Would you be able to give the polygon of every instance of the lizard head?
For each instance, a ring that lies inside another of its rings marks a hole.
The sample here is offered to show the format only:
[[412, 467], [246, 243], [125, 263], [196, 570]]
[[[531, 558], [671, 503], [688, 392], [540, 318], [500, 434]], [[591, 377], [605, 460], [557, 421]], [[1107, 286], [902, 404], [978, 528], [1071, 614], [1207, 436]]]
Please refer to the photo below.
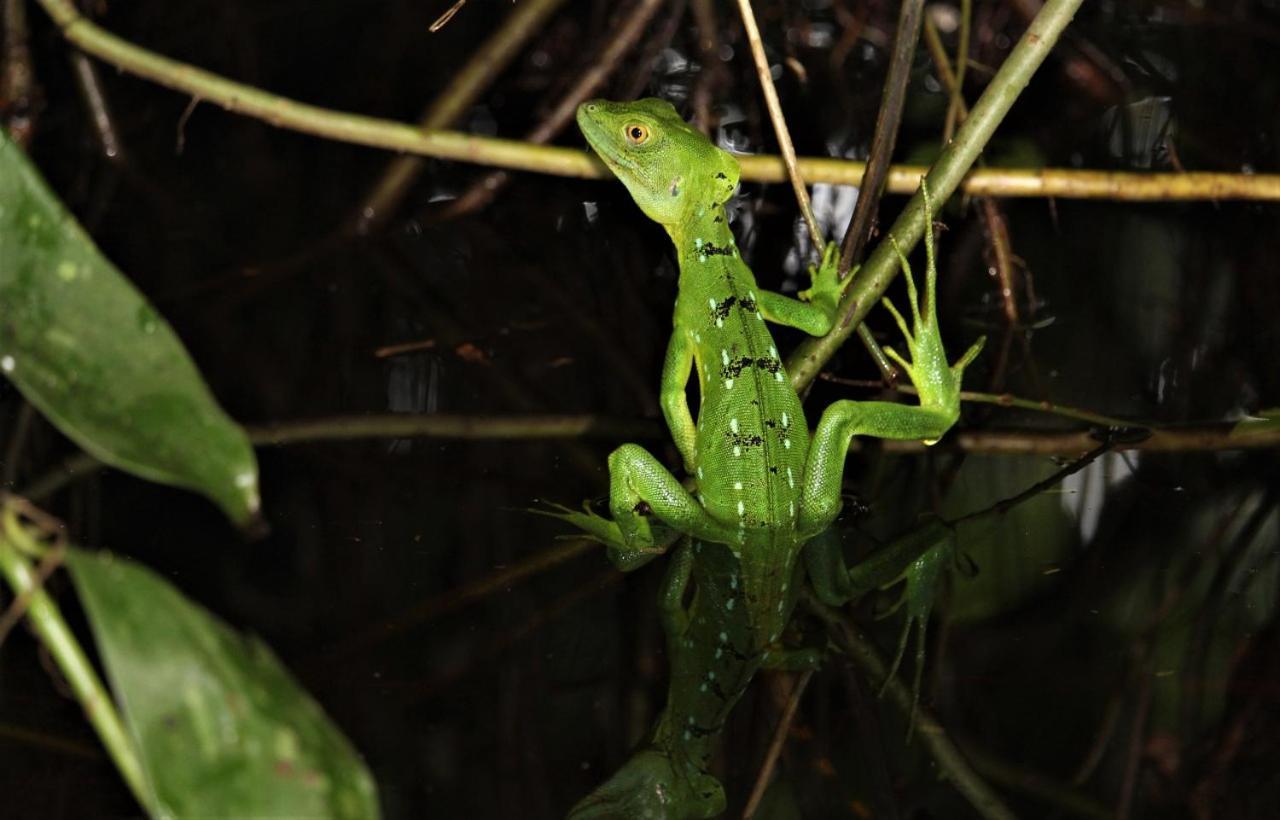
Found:
[[689, 126], [670, 103], [655, 97], [631, 102], [588, 101], [578, 107], [576, 116], [579, 127], [595, 151], [626, 186], [641, 209], [653, 220], [669, 228], [686, 219], [690, 215], [723, 204], [735, 191], [739, 177], [738, 165], [731, 155], [713, 145], [706, 136]]

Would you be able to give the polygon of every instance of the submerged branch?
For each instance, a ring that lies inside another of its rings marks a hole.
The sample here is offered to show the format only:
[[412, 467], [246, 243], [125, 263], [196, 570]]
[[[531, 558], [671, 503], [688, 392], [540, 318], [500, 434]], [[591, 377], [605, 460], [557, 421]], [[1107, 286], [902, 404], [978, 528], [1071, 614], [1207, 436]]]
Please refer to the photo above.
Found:
[[997, 795], [974, 770], [929, 709], [915, 706], [912, 692], [895, 678], [889, 678], [886, 663], [874, 646], [860, 634], [852, 621], [839, 611], [820, 602], [810, 593], [806, 592], [801, 600], [806, 609], [826, 624], [828, 637], [864, 671], [873, 687], [886, 684], [887, 696], [908, 721], [914, 710], [918, 735], [931, 754], [940, 771], [964, 796], [979, 815], [990, 820], [1012, 820], [1013, 814]]

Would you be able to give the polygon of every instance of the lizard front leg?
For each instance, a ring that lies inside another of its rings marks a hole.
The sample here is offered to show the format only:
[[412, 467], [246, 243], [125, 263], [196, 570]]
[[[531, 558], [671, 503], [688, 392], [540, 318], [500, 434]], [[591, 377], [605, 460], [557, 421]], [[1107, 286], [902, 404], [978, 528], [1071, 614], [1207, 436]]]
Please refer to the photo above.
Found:
[[864, 402], [844, 400], [834, 403], [824, 412], [815, 431], [806, 464], [798, 528], [804, 538], [810, 538], [827, 528], [835, 519], [841, 508], [842, 477], [849, 446], [854, 436], [867, 436], [884, 439], [903, 440], [935, 440], [941, 437], [955, 420], [955, 416], [934, 408], [915, 407], [880, 401]]
[[928, 192], [922, 181], [927, 226], [925, 237], [927, 268], [923, 300], [919, 296], [908, 260], [899, 248], [898, 254], [910, 300], [911, 327], [888, 299], [882, 300], [904, 336], [911, 361], [886, 346], [885, 353], [901, 365], [918, 391], [919, 406], [880, 402], [838, 401], [827, 408], [819, 422], [807, 459], [799, 531], [810, 537], [825, 529], [839, 512], [841, 480], [848, 446], [855, 435], [898, 440], [921, 440], [932, 445], [952, 426], [959, 416], [959, 395], [964, 369], [979, 353], [985, 340], [980, 338], [954, 365], [949, 365], [938, 325], [936, 307], [936, 264], [932, 231], [932, 209]]
[[819, 337], [829, 332], [833, 325], [841, 296], [852, 282], [852, 275], [841, 281], [837, 279], [838, 247], [834, 241], [827, 246], [819, 265], [810, 267], [811, 287], [797, 294], [800, 299], [795, 299], [770, 291], [762, 291], [759, 296], [758, 305], [763, 317], [770, 322], [797, 328], [812, 336]]

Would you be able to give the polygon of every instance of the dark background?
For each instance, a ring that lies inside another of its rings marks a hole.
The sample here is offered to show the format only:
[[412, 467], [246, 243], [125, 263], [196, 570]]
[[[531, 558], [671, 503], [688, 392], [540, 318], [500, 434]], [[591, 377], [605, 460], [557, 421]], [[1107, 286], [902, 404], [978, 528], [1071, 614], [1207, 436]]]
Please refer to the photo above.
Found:
[[[355, 413], [592, 414], [626, 420], [657, 416], [655, 391], [675, 287], [674, 260], [662, 231], [645, 220], [618, 184], [519, 174], [486, 210], [446, 219], [447, 204], [484, 169], [434, 160], [388, 225], [364, 237], [341, 232], [390, 155], [273, 128], [188, 98], [99, 66], [125, 154], [106, 158], [69, 67], [67, 43], [33, 4], [29, 40], [43, 102], [34, 112], [33, 159], [107, 254], [175, 326], [226, 409], [247, 424]], [[570, 504], [605, 492], [608, 441], [476, 442], [387, 440], [260, 449], [268, 538], [247, 543], [201, 498], [109, 471], [79, 482], [46, 502], [84, 544], [106, 546], [146, 563], [231, 624], [264, 637], [368, 760], [387, 816], [557, 817], [617, 765], [662, 705], [665, 669], [654, 608], [658, 564], [623, 579], [595, 550], [460, 605], [446, 596], [558, 544], [565, 527], [522, 511], [539, 498]], [[1076, 816], [1061, 797], [1034, 793], [1035, 775], [1065, 786], [1096, 751], [1078, 794], [1136, 817], [1274, 817], [1280, 811], [1275, 451], [1116, 455], [961, 543], [979, 574], [957, 584], [932, 629], [925, 699], [1023, 816]], [[981, 332], [992, 340], [965, 385], [1164, 423], [1231, 419], [1280, 403], [1277, 206], [1239, 202], [1139, 203], [1003, 200], [1019, 268], [1024, 329], [1011, 334], [991, 277], [987, 236], [972, 202], [944, 213], [941, 316], [953, 356]], [[1280, 108], [1280, 16], [1275, 2], [1088, 2], [986, 151], [987, 162], [1106, 169], [1276, 172]], [[101, 3], [99, 23], [136, 44], [289, 97], [343, 110], [412, 122], [510, 7], [473, 0], [438, 34], [426, 31], [446, 2], [143, 1]], [[961, 817], [971, 810], [903, 737], [902, 721], [837, 659], [814, 680], [785, 753], [769, 817], [902, 817]], [[771, 60], [781, 66], [780, 90], [799, 153], [866, 155], [898, 9], [884, 2], [756, 3]], [[0, 788], [7, 818], [126, 816], [137, 811], [87, 726], [22, 629], [0, 651]], [[849, 488], [868, 509], [857, 530], [868, 537], [899, 531], [940, 494], [950, 514], [980, 508], [1027, 487], [1059, 465], [1047, 456], [886, 458], [872, 450], [850, 459]], [[457, 128], [518, 138], [553, 104], [630, 4], [577, 0], [558, 12]], [[682, 106], [703, 72], [685, 2], [665, 6], [602, 94], [662, 94]], [[718, 3], [721, 62], [711, 93], [727, 139], [739, 150], [776, 151], [732, 3]], [[795, 238], [794, 204], [787, 186], [743, 185], [738, 229], [763, 287], [795, 288], [797, 277], [781, 273]], [[779, 711], [779, 680], [764, 676], [738, 708], [718, 769], [739, 812]], [[967, 96], [972, 103], [1025, 26], [1018, 2], [977, 0]], [[947, 101], [920, 51], [896, 157], [926, 159], [936, 152]], [[22, 449], [16, 488], [45, 473], [73, 448], [41, 422]], [[1062, 419], [974, 407], [960, 425], [1026, 432], [1077, 426]], [[875, 377], [856, 342], [830, 365], [842, 377]], [[0, 382], [0, 442], [10, 439], [21, 397]], [[873, 394], [821, 382], [808, 400], [812, 422], [832, 398]], [[872, 619], [878, 602], [858, 617], [891, 650], [901, 621]], [[431, 340], [435, 346], [396, 356], [374, 355], [381, 346]], [[873, 329], [891, 339], [885, 314], [872, 312]], [[886, 225], [903, 200], [886, 199]]]

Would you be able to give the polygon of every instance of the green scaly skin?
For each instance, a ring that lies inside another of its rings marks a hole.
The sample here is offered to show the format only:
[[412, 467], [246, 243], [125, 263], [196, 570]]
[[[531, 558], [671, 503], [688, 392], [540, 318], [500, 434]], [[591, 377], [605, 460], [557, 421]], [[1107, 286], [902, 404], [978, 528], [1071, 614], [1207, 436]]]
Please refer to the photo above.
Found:
[[[636, 444], [622, 444], [609, 458], [611, 518], [563, 509], [551, 514], [573, 523], [606, 545], [610, 558], [624, 571], [641, 566], [687, 536], [673, 561], [662, 597], [672, 673], [667, 705], [647, 743], [618, 772], [572, 810], [572, 818], [628, 817], [679, 818], [712, 817], [724, 810], [724, 791], [707, 770], [714, 740], [730, 710], [761, 664], [791, 665], [797, 658], [776, 644], [792, 612], [801, 571], [798, 558], [806, 541], [827, 529], [840, 512], [843, 463], [853, 435], [936, 442], [958, 418], [961, 374], [981, 346], [976, 344], [954, 367], [948, 364], [936, 324], [933, 247], [922, 306], [903, 258], [910, 293], [912, 327], [886, 302], [906, 339], [911, 361], [886, 350], [906, 371], [919, 392], [919, 407], [880, 402], [837, 401], [825, 410], [811, 440], [799, 398], [787, 377], [766, 323], [786, 324], [817, 336], [830, 331], [844, 286], [836, 277], [834, 246], [829, 247], [801, 301], [761, 289], [741, 259], [722, 207], [738, 186], [738, 163], [685, 123], [665, 100], [649, 99], [628, 103], [590, 101], [578, 107], [577, 122], [593, 148], [627, 187], [642, 210], [667, 230], [677, 250], [680, 275], [673, 330], [663, 369], [660, 404], [694, 487], [692, 494], [652, 455]], [[691, 370], [697, 377], [701, 404], [696, 423], [685, 398]], [[814, 581], [836, 598], [848, 590], [848, 579]], [[697, 592], [687, 612], [681, 603], [691, 579]]]

